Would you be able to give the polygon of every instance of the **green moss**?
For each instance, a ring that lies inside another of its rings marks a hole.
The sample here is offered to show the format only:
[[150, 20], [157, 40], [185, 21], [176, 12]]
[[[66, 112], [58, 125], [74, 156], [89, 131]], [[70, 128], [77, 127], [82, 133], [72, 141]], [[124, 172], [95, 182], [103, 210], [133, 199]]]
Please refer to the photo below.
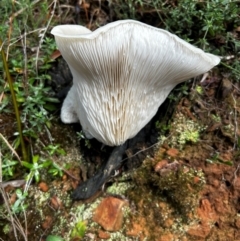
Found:
[[60, 218], [58, 219], [56, 223], [55, 222], [51, 232], [52, 234], [57, 235], [62, 234], [60, 233], [64, 230], [68, 230], [68, 228], [69, 222], [65, 216], [61, 216], [61, 212], [59, 211], [57, 212]]
[[[172, 204], [176, 207], [176, 211], [186, 214], [190, 211], [193, 211], [198, 204], [198, 194], [202, 187], [204, 183], [204, 177], [202, 172], [193, 169], [189, 169], [182, 166], [177, 172], [172, 171], [168, 175], [161, 177], [155, 173], [151, 175], [151, 181], [154, 183], [152, 184], [157, 186], [161, 194], [164, 194]], [[196, 184], [194, 179], [198, 179], [197, 180]]]
[[180, 149], [183, 149], [184, 145], [189, 142], [195, 143], [198, 142], [199, 138], [200, 138], [200, 134], [205, 128], [205, 127], [196, 121], [194, 121], [191, 119], [186, 118], [182, 113], [176, 113], [173, 124], [171, 125], [175, 127], [173, 128], [172, 128], [170, 137], [168, 140], [168, 142], [171, 146], [176, 147]]
[[7, 234], [11, 231], [10, 225], [8, 224], [7, 224], [3, 227], [3, 231], [6, 235]]
[[119, 232], [110, 233], [110, 239], [109, 237], [108, 241], [114, 241], [119, 240], [124, 241], [128, 241], [130, 240], [128, 236], [127, 238], [123, 233], [122, 231], [117, 231]]
[[107, 188], [107, 193], [111, 194], [112, 195], [125, 195], [126, 191], [131, 187], [133, 186], [133, 184], [129, 182], [114, 182], [111, 186]]
[[[141, 167], [134, 172], [133, 178], [136, 184], [138, 189], [147, 197], [148, 193], [152, 193], [160, 198], [164, 199], [171, 204], [174, 208], [176, 212], [182, 215], [188, 216], [189, 211], [193, 211], [198, 204], [198, 195], [200, 191], [205, 183], [204, 175], [202, 171], [182, 166], [178, 162], [174, 162], [168, 164], [169, 168], [167, 166], [163, 173], [155, 172], [153, 167], [158, 163], [159, 159], [146, 159]], [[172, 169], [171, 165], [177, 165]], [[139, 200], [143, 197], [139, 195]], [[134, 200], [138, 199], [135, 196]]]
[[[195, 213], [196, 208], [199, 202], [199, 194], [205, 183], [205, 179], [202, 171], [184, 166], [175, 160], [170, 161], [166, 151], [162, 147], [156, 150], [154, 158], [147, 158], [143, 163], [141, 167], [134, 171], [132, 176], [135, 186], [131, 188], [127, 191], [127, 196], [135, 205], [136, 212], [131, 212], [130, 215], [131, 223], [142, 221], [143, 230], [142, 231], [147, 238], [147, 240], [158, 240], [160, 234], [169, 233], [177, 233], [181, 236], [184, 236], [186, 231], [185, 229], [186, 225], [197, 220]], [[155, 169], [156, 165], [163, 160], [169, 160], [168, 163], [159, 170]]]

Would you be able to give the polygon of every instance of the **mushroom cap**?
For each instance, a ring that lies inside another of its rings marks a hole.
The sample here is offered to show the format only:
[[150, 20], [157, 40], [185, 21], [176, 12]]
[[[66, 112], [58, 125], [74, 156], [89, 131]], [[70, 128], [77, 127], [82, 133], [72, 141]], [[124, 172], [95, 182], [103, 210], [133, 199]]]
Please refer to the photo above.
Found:
[[67, 62], [73, 75], [73, 86], [63, 104], [61, 116], [62, 121], [66, 123], [76, 122], [78, 117], [84, 131], [90, 136], [94, 137], [104, 144], [113, 146], [122, 144], [128, 139], [133, 137], [149, 122], [172, 89], [180, 82], [204, 73], [208, 71], [220, 62], [220, 58], [211, 54], [206, 53], [167, 31], [150, 26], [134, 20], [122, 20], [111, 23], [99, 28], [93, 32], [83, 26], [71, 25], [60, 25], [53, 28], [51, 32], [55, 37], [57, 45], [63, 57]]

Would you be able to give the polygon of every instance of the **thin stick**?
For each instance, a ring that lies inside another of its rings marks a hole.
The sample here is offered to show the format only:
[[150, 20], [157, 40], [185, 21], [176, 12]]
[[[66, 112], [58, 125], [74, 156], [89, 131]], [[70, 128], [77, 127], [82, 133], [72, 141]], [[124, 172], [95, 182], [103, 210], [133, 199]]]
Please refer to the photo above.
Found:
[[6, 196], [6, 194], [4, 188], [3, 189], [1, 182], [0, 185], [0, 192], [2, 193], [2, 197], [3, 197], [6, 208], [10, 217], [10, 220], [12, 224], [14, 235], [16, 240], [18, 241], [18, 237], [16, 227], [14, 223], [15, 223], [14, 220], [11, 210], [9, 206], [8, 200]]
[[17, 153], [7, 140], [0, 132], [0, 136], [2, 139], [6, 144], [12, 152], [17, 158], [21, 163], [21, 160]]
[[233, 149], [235, 149], [238, 142], [238, 133], [237, 135], [238, 131], [238, 124], [237, 117], [237, 113], [236, 98], [235, 100], [234, 96], [232, 92], [232, 98], [234, 102], [234, 125], [235, 123], [234, 130], [234, 140], [235, 138]]
[[2, 157], [1, 148], [0, 151], [0, 182], [1, 184], [3, 180], [2, 177]]
[[[4, 96], [4, 90], [0, 95], [0, 103], [1, 103]], [[6, 81], [3, 89], [5, 89], [7, 87], [7, 83]]]
[[[9, 86], [12, 98], [15, 114], [17, 122], [17, 124], [20, 140], [22, 152], [23, 159], [26, 161], [28, 161], [28, 157], [27, 152], [24, 141], [22, 131], [22, 125], [21, 121], [18, 107], [14, 90], [13, 86], [13, 82], [8, 68], [8, 64], [7, 63], [5, 54], [3, 48], [1, 50], [1, 52], [3, 63], [4, 68]], [[0, 38], [0, 45], [2, 46], [2, 41]]]

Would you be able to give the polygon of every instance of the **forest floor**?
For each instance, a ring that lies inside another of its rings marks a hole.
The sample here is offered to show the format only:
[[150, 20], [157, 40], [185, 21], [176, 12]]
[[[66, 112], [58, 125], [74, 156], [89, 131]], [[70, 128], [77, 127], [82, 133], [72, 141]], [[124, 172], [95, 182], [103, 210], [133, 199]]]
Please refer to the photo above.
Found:
[[[73, 202], [70, 195], [79, 183], [88, 179], [110, 155], [112, 148], [103, 146], [96, 140], [79, 139], [76, 132], [81, 130], [80, 125], [63, 125], [57, 115], [51, 126], [51, 139], [63, 146], [66, 154], [53, 156], [57, 164], [68, 163], [68, 169], [64, 169], [62, 177], [51, 178], [43, 171], [40, 183], [33, 183], [29, 186], [26, 211], [18, 216], [21, 225], [26, 231], [29, 241], [42, 240], [52, 241], [50, 234], [65, 240], [118, 240], [191, 241], [240, 241], [240, 83], [226, 77], [217, 67], [208, 73], [178, 86], [160, 108], [158, 112], [148, 126], [148, 135], [145, 141], [126, 151], [125, 162], [122, 168], [116, 174], [95, 196], [88, 200]], [[0, 121], [1, 133], [5, 136], [12, 136], [12, 125], [10, 120], [15, 118], [10, 114], [1, 114]], [[94, 29], [96, 14], [102, 25], [109, 21], [110, 15], [103, 11], [95, 14], [94, 19], [88, 21], [88, 26]], [[52, 78], [56, 80], [62, 64], [67, 68], [65, 63], [59, 55], [51, 71]], [[0, 228], [0, 236], [1, 240], [9, 241], [16, 240], [13, 230], [7, 232]], [[49, 133], [45, 131], [34, 145], [37, 150], [41, 145], [41, 141], [47, 142]], [[10, 194], [16, 188], [8, 184], [4, 190]], [[18, 198], [16, 194], [10, 196], [10, 203], [14, 204]], [[87, 11], [90, 5], [86, 4], [82, 7]], [[19, 235], [18, 240], [26, 240]]]

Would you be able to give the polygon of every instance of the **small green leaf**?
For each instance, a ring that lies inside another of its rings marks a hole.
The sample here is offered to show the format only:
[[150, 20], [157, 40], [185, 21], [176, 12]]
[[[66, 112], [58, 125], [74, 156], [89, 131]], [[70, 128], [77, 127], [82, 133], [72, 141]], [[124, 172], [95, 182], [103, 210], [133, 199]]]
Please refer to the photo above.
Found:
[[23, 194], [21, 190], [22, 189], [17, 189], [16, 192], [17, 197], [20, 198], [24, 195]]
[[44, 107], [46, 110], [53, 111], [57, 109], [57, 106], [52, 104], [45, 104]]
[[37, 184], [40, 180], [40, 174], [38, 170], [36, 170], [34, 174], [34, 177]]
[[47, 241], [64, 241], [64, 239], [62, 237], [53, 235], [49, 235], [46, 240]]
[[35, 157], [34, 155], [32, 159], [33, 163], [37, 163], [39, 159], [39, 155], [35, 155]]
[[76, 224], [71, 233], [71, 237], [74, 238], [83, 238], [85, 234], [86, 228], [86, 223], [83, 221], [81, 221], [77, 223]]
[[58, 155], [59, 154], [62, 155], [66, 155], [66, 153], [64, 149], [60, 148], [57, 150]]
[[34, 164], [27, 162], [23, 161], [21, 162], [23, 166], [29, 169], [32, 169], [33, 165]]
[[51, 160], [47, 160], [43, 162], [40, 166], [44, 168], [49, 166], [53, 163], [52, 162]]
[[23, 97], [16, 97], [16, 99], [18, 103], [22, 103], [25, 102], [25, 98]]
[[51, 102], [54, 103], [60, 103], [60, 102], [57, 98], [49, 97], [45, 97], [45, 101]]

